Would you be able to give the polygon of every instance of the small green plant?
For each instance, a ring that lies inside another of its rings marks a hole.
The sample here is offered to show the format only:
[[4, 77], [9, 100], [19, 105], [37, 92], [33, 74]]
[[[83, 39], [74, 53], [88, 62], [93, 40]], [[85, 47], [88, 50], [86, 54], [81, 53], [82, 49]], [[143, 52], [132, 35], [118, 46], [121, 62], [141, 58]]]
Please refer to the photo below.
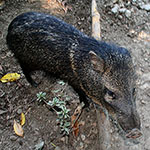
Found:
[[[58, 116], [57, 121], [58, 122], [61, 129], [61, 132], [65, 135], [69, 135], [70, 129], [70, 119], [69, 112], [70, 110], [66, 108], [66, 102], [59, 99], [60, 98], [55, 97], [51, 100], [53, 101], [49, 101], [47, 102], [45, 101], [46, 97], [46, 93], [44, 92], [40, 92], [38, 93], [37, 94], [37, 100], [38, 102], [42, 102], [42, 101], [48, 105], [56, 112], [57, 116]], [[56, 110], [55, 107], [59, 108], [60, 110], [61, 111]]]
[[70, 131], [70, 127], [71, 123], [67, 121], [65, 122], [61, 125], [60, 123], [61, 131], [62, 133], [68, 135], [69, 135]]
[[40, 102], [46, 99], [46, 93], [44, 92], [40, 92], [36, 94], [37, 96], [37, 101]]
[[69, 135], [70, 129], [69, 130], [70, 124], [70, 119], [69, 112], [70, 110], [66, 108], [65, 104], [66, 105], [65, 101], [62, 101], [60, 100], [56, 97], [54, 97], [53, 100], [48, 102], [48, 106], [49, 105], [54, 108], [54, 107], [58, 107], [58, 108], [62, 110], [60, 111], [56, 111], [58, 117], [57, 120], [60, 125], [61, 131], [63, 134]]
[[60, 101], [57, 97], [54, 97], [53, 100], [48, 102], [48, 106], [49, 105], [53, 107], [55, 106], [59, 108], [60, 108], [64, 106], [65, 106], [65, 102], [64, 101]]

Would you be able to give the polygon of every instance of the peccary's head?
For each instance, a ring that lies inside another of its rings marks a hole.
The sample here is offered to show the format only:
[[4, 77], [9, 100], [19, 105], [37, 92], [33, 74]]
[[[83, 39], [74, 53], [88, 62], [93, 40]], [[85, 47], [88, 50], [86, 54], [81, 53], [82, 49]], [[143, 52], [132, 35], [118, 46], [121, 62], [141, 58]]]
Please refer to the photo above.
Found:
[[114, 46], [112, 45], [109, 50], [104, 48], [104, 52], [103, 55], [96, 53], [92, 51], [89, 52], [90, 56], [91, 62], [95, 71], [99, 73], [101, 76], [101, 81], [103, 85], [104, 97], [104, 101], [112, 107], [116, 114], [118, 122], [124, 131], [129, 132], [133, 129], [138, 128], [136, 129], [140, 129], [140, 121], [139, 116], [136, 110], [136, 106], [135, 101], [136, 97], [135, 88], [136, 77], [131, 57], [129, 53], [126, 49], [119, 47]]

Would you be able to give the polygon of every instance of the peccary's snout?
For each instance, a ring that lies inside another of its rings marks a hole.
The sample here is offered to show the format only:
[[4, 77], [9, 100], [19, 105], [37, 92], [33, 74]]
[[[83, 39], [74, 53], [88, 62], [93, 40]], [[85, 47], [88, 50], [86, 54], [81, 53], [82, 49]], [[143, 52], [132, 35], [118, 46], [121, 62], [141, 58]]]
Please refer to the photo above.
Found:
[[137, 112], [136, 107], [135, 101], [132, 98], [132, 96], [125, 96], [124, 98], [121, 96], [116, 96], [113, 92], [107, 91], [107, 92], [104, 98], [105, 98], [105, 101], [114, 109], [116, 116], [117, 121], [119, 125], [127, 134], [126, 136], [129, 138], [137, 138], [142, 135], [140, 131], [140, 118]]
[[136, 110], [136, 106], [134, 101], [130, 99], [115, 99], [110, 101], [109, 97], [108, 97], [106, 93], [105, 98], [105, 99], [114, 110], [115, 112], [117, 121], [119, 125], [127, 134], [126, 136], [129, 138], [137, 138], [142, 135], [140, 129], [140, 118]]
[[117, 119], [119, 124], [122, 128], [125, 132], [126, 131], [127, 134], [126, 135], [127, 138], [137, 138], [141, 136], [142, 134], [140, 130], [140, 119], [138, 114], [136, 110], [132, 108], [131, 109], [131, 110], [130, 114], [128, 110], [126, 113], [119, 113], [118, 111], [117, 115]]
[[128, 132], [132, 130], [134, 128], [140, 129], [140, 121], [138, 113], [134, 110], [133, 112], [133, 109], [131, 113], [126, 112], [128, 113], [119, 113], [118, 111], [117, 116], [118, 119], [117, 119], [120, 125], [124, 130]]

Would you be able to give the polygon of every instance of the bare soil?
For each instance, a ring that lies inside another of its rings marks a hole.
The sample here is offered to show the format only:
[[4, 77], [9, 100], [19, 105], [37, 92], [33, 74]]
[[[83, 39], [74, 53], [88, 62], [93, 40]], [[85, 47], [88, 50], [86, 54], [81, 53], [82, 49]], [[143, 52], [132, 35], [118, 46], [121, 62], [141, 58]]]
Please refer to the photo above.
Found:
[[[0, 150], [30, 150], [35, 149], [35, 145], [43, 141], [44, 145], [43, 150], [55, 150], [53, 149], [62, 150], [98, 150], [98, 130], [95, 110], [93, 104], [90, 104], [89, 109], [84, 109], [80, 121], [82, 121], [80, 128], [78, 137], [74, 137], [71, 132], [68, 137], [61, 134], [60, 129], [56, 121], [57, 116], [54, 111], [49, 110], [45, 104], [40, 104], [35, 100], [37, 99], [36, 94], [42, 91], [47, 93], [46, 99], [49, 100], [61, 93], [70, 97], [70, 100], [66, 106], [71, 110], [70, 115], [72, 115], [79, 102], [79, 98], [72, 88], [66, 84], [61, 86], [58, 82], [58, 79], [45, 77], [42, 72], [35, 72], [33, 76], [40, 83], [37, 89], [32, 87], [26, 80], [19, 65], [12, 54], [8, 49], [6, 43], [7, 28], [12, 19], [24, 12], [32, 11], [45, 12], [56, 16], [73, 25], [86, 34], [91, 35], [91, 0], [68, 0], [64, 7], [59, 0], [8, 0], [5, 3], [5, 7], [0, 12], [0, 78], [7, 73], [17, 72], [21, 74], [21, 78], [19, 81], [8, 83], [0, 83]], [[101, 19], [102, 39], [108, 42], [112, 42], [122, 46], [128, 48], [131, 53], [132, 54], [138, 77], [139, 77], [137, 85], [137, 109], [140, 115], [142, 125], [141, 125], [143, 136], [138, 143], [127, 148], [131, 150], [150, 150], [150, 114], [149, 116], [150, 108], [150, 33], [150, 12], [140, 9], [135, 6], [131, 6], [134, 12], [130, 18], [123, 15], [121, 19], [117, 16], [111, 13], [109, 7], [103, 7], [101, 3], [98, 1], [98, 8], [101, 15]], [[24, 131], [24, 136], [20, 137], [15, 134], [13, 128], [13, 119], [20, 121], [20, 115], [22, 111], [26, 116], [26, 122], [23, 127]], [[60, 92], [54, 94], [52, 91], [60, 89]], [[61, 97], [62, 101], [63, 97]]]

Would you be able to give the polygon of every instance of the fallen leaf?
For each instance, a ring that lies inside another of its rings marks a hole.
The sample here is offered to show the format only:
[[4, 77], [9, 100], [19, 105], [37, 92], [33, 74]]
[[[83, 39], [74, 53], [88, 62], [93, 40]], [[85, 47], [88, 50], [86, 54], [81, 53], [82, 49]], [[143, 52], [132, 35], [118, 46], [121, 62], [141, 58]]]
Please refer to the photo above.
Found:
[[25, 114], [23, 113], [21, 113], [21, 125], [22, 127], [25, 123]]
[[76, 138], [78, 136], [79, 130], [79, 125], [80, 125], [78, 121], [82, 111], [82, 109], [84, 105], [84, 103], [81, 103], [75, 110], [73, 115], [71, 117], [71, 123], [73, 131], [73, 134]]
[[8, 82], [12, 82], [17, 80], [20, 79], [20, 74], [16, 73], [9, 73], [5, 75], [0, 79], [0, 81], [4, 83]]
[[73, 115], [72, 114], [71, 118], [72, 130], [73, 128], [72, 132], [75, 137], [77, 137], [79, 132], [79, 124], [77, 120], [76, 119], [77, 117]]
[[16, 134], [17, 135], [22, 137], [23, 135], [23, 130], [21, 125], [14, 120], [14, 126], [13, 124], [14, 130]]

